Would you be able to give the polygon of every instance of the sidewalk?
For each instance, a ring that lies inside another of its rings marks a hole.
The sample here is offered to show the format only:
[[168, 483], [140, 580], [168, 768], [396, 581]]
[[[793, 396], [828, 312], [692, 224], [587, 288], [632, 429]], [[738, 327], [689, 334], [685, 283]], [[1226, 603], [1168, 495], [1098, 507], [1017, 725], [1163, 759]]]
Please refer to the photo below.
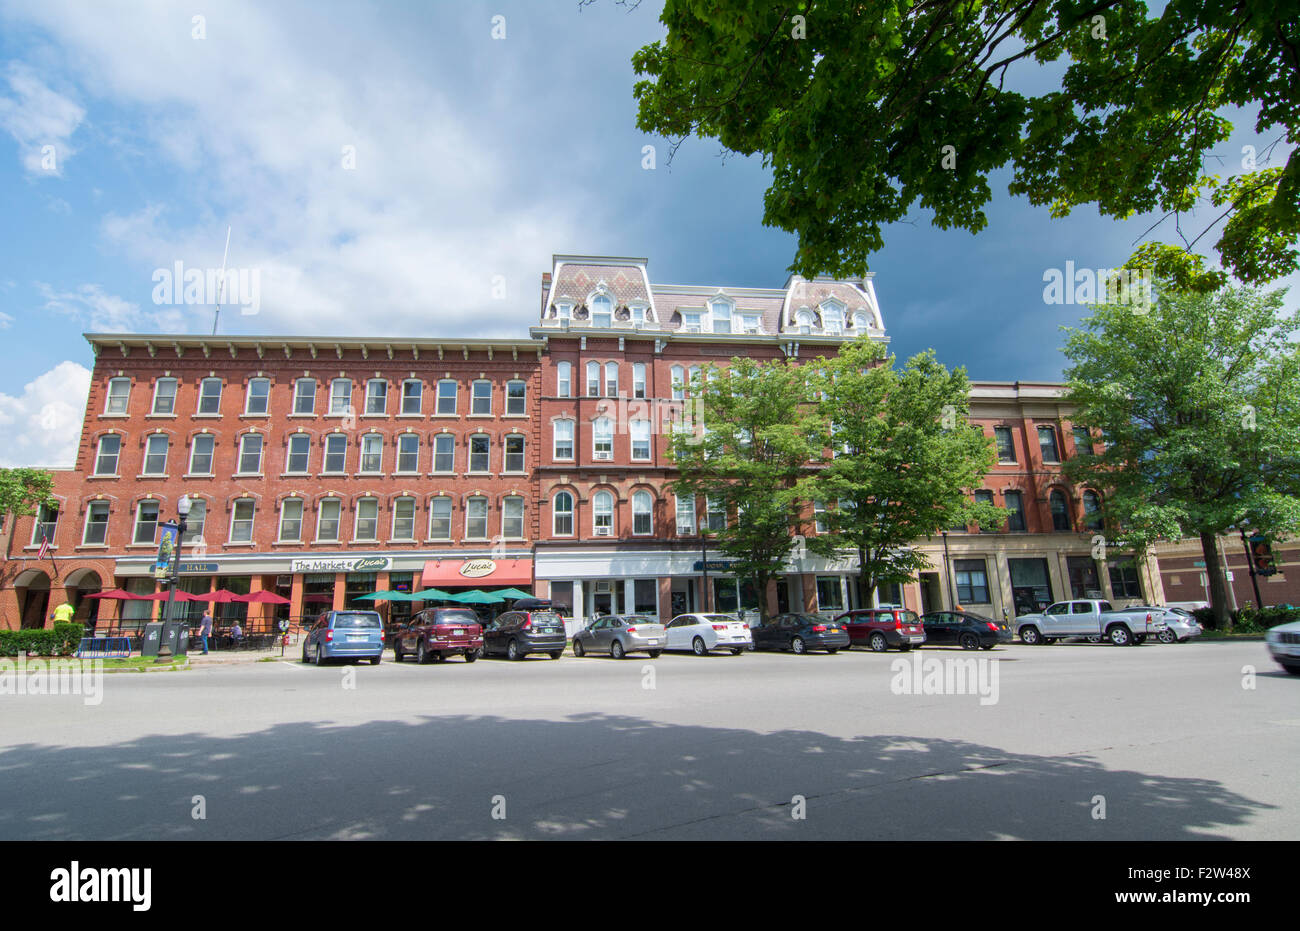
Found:
[[[207, 655], [203, 655], [201, 648], [188, 650], [187, 656], [194, 667], [198, 668], [208, 665], [223, 665], [258, 662], [268, 658], [279, 660], [281, 656], [281, 647], [277, 645], [271, 649], [251, 650], [211, 650]], [[283, 658], [287, 661], [298, 662], [301, 658], [301, 645], [291, 644], [283, 648], [284, 652]]]

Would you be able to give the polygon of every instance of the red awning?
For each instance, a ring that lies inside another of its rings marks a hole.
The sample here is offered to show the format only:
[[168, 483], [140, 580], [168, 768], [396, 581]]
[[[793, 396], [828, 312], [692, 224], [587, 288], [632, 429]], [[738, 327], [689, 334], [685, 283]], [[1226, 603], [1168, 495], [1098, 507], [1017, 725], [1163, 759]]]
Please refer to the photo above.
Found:
[[476, 587], [499, 585], [532, 585], [532, 560], [524, 558], [491, 559], [485, 558], [463, 559], [455, 558], [426, 561], [420, 583], [425, 587], [435, 587], [462, 586]]

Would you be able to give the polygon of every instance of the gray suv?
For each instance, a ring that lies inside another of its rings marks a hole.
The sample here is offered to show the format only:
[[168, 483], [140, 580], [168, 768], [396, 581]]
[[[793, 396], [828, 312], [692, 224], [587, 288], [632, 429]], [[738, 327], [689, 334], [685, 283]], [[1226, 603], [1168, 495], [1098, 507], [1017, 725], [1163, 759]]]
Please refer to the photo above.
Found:
[[521, 660], [531, 653], [546, 653], [553, 659], [558, 659], [564, 651], [567, 641], [563, 618], [551, 608], [549, 603], [530, 599], [530, 606], [506, 612], [487, 625], [483, 633], [483, 655], [504, 655], [512, 660]]

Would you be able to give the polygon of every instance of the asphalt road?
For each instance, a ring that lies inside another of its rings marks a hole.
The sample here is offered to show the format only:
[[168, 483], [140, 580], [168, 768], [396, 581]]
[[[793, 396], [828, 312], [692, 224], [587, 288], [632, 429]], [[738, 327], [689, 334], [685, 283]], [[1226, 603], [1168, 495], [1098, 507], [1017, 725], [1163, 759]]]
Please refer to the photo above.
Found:
[[0, 839], [467, 839], [512, 838], [782, 839], [1300, 839], [1300, 678], [1282, 674], [1259, 642], [1120, 647], [1101, 645], [1010, 646], [976, 656], [954, 649], [926, 649], [922, 662], [989, 660], [981, 694], [901, 694], [896, 659], [911, 668], [917, 654], [745, 655], [634, 657], [394, 665], [305, 667], [292, 660], [170, 673], [105, 675], [100, 705], [74, 695], [0, 695]]

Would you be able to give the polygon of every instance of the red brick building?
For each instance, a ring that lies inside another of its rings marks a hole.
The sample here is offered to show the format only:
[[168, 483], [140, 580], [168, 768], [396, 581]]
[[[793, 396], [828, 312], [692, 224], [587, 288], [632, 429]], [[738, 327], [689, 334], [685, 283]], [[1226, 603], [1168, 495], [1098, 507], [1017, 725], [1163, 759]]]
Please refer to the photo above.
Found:
[[[540, 318], [518, 340], [192, 336], [90, 334], [96, 362], [74, 469], [56, 472], [57, 511], [8, 522], [0, 626], [42, 625], [55, 605], [71, 600], [79, 617], [135, 624], [157, 609], [149, 602], [86, 599], [97, 589], [152, 593], [158, 522], [173, 519], [182, 494], [194, 501], [182, 549], [185, 590], [274, 591], [291, 600], [283, 615], [302, 616], [383, 589], [520, 587], [554, 598], [579, 620], [603, 611], [651, 611], [663, 618], [701, 607], [732, 611], [758, 608], [757, 592], [728, 574], [726, 559], [703, 554], [700, 526], [735, 518], [671, 494], [667, 431], [689, 401], [689, 381], [701, 367], [737, 357], [802, 360], [831, 352], [860, 334], [888, 342], [872, 282], [791, 279], [780, 289], [651, 285], [645, 259], [559, 256], [543, 279]], [[1058, 466], [1084, 439], [1073, 430], [1056, 384], [982, 383], [972, 386], [972, 418], [999, 442], [1000, 461], [977, 492], [1018, 513], [1004, 533], [960, 529], [915, 545], [929, 553], [935, 570], [879, 598], [919, 609], [961, 604], [993, 613], [1094, 591], [1121, 601], [1161, 597], [1159, 572], [1094, 547], [1096, 494], [1061, 483]], [[855, 560], [796, 557], [766, 594], [774, 609], [832, 611], [856, 605]], [[46, 560], [37, 559], [42, 532], [54, 542]], [[254, 606], [255, 618], [268, 619], [272, 609]]]

